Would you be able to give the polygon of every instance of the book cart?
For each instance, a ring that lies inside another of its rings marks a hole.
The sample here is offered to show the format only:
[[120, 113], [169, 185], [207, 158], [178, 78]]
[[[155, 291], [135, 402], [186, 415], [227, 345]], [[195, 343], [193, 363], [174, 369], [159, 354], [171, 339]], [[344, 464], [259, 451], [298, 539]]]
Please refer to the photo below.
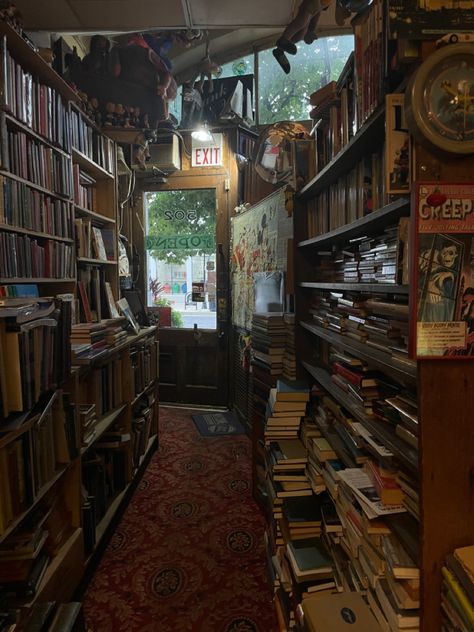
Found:
[[[34, 604], [50, 600], [70, 601], [96, 551], [104, 544], [108, 527], [126, 502], [158, 443], [158, 332], [156, 327], [143, 328], [130, 336], [123, 327], [127, 320], [115, 310], [119, 294], [117, 251], [117, 184], [115, 144], [78, 107], [76, 94], [14, 29], [0, 20], [1, 85], [0, 244], [0, 562], [0, 610], [14, 612], [20, 625]], [[90, 354], [81, 352], [98, 334], [102, 342]], [[24, 302], [34, 305], [35, 314], [21, 308]], [[71, 354], [71, 334], [74, 342], [80, 352]]]
[[[406, 483], [412, 508], [401, 521], [395, 517], [390, 522], [391, 531], [411, 554], [419, 571], [419, 627], [425, 632], [441, 631], [441, 570], [446, 556], [455, 548], [472, 544], [474, 530], [474, 440], [472, 407], [474, 402], [474, 365], [469, 358], [413, 357], [414, 342], [418, 298], [414, 281], [420, 269], [414, 225], [418, 210], [416, 192], [426, 183], [427, 192], [437, 193], [437, 184], [472, 182], [473, 156], [443, 152], [411, 137], [412, 148], [409, 180], [390, 171], [390, 156], [386, 146], [393, 141], [389, 108], [404, 101], [405, 77], [387, 98], [381, 63], [364, 55], [371, 46], [386, 48], [385, 32], [376, 30], [383, 4], [375, 1], [370, 12], [355, 22], [355, 50], [353, 79], [337, 85], [339, 116], [321, 115], [327, 121], [317, 141], [318, 174], [296, 195], [295, 221], [296, 349], [299, 362], [298, 376], [314, 383], [320, 394], [328, 395], [344, 412], [344, 417], [358, 425], [371, 440], [370, 444], [358, 434], [354, 443], [373, 459], [390, 465]], [[417, 422], [409, 431], [383, 418], [386, 401], [378, 405], [357, 400], [338, 383], [332, 355], [334, 351], [362, 362], [363, 366], [393, 387], [391, 397], [409, 395]], [[397, 256], [388, 255], [383, 273], [378, 275], [358, 245], [364, 244], [369, 248], [393, 250]], [[332, 425], [319, 427], [346, 467], [355, 467]], [[436, 52], [435, 42], [419, 42], [418, 59], [410, 72]], [[371, 339], [370, 327], [363, 331], [367, 316], [383, 324]], [[393, 59], [404, 66], [404, 48], [401, 40]], [[334, 145], [334, 119], [342, 130]], [[350, 326], [343, 325], [350, 313], [356, 318]], [[372, 61], [361, 71], [361, 58]], [[375, 594], [369, 579], [367, 590]], [[382, 558], [388, 573], [389, 561]], [[385, 312], [379, 304], [389, 304]], [[404, 124], [405, 141], [409, 134]], [[362, 327], [357, 326], [358, 313]]]

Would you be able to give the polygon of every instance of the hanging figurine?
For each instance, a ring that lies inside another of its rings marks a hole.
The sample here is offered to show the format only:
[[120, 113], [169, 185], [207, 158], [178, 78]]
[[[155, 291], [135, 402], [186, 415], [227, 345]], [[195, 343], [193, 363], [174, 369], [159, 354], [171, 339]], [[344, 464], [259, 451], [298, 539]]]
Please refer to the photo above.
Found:
[[190, 83], [193, 87], [199, 76], [200, 78], [199, 84], [195, 87], [202, 93], [204, 84], [207, 78], [208, 84], [208, 92], [209, 94], [213, 92], [213, 76], [218, 76], [221, 74], [222, 70], [221, 66], [212, 60], [210, 56], [210, 43], [209, 38], [207, 35], [205, 56], [201, 61], [197, 69], [194, 80]]
[[291, 67], [285, 53], [295, 55], [297, 51], [296, 43], [302, 40], [307, 44], [312, 44], [317, 37], [316, 30], [321, 12], [327, 8], [330, 4], [331, 0], [301, 0], [296, 16], [288, 25], [281, 36], [276, 43], [277, 48], [272, 51], [274, 56], [286, 74], [289, 74]]

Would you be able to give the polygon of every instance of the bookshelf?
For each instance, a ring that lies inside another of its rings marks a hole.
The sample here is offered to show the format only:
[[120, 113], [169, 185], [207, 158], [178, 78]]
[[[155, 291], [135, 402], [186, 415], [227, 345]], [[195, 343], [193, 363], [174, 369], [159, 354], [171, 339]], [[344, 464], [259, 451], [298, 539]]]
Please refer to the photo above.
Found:
[[[364, 458], [381, 462], [395, 469], [400, 477], [411, 481], [406, 523], [401, 527], [396, 516], [386, 520], [393, 534], [406, 550], [416, 544], [420, 609], [410, 611], [419, 617], [419, 630], [430, 632], [441, 629], [441, 569], [446, 555], [457, 547], [471, 544], [474, 519], [472, 476], [473, 460], [473, 437], [468, 420], [473, 403], [474, 370], [470, 361], [410, 360], [407, 351], [413, 332], [410, 320], [416, 300], [406, 260], [415, 257], [413, 242], [402, 242], [401, 227], [413, 221], [414, 214], [409, 191], [395, 195], [383, 192], [384, 175], [378, 170], [375, 155], [385, 160], [386, 116], [383, 93], [378, 88], [373, 91], [374, 101], [362, 116], [354, 115], [349, 138], [320, 167], [315, 177], [296, 194], [294, 219], [296, 342], [299, 376], [315, 386], [317, 413], [311, 412], [321, 435], [327, 439], [340, 461], [352, 468], [350, 454], [336, 429], [348, 431]], [[413, 139], [413, 179], [430, 182], [430, 171], [436, 166], [441, 182], [472, 182], [472, 157], [442, 156], [428, 150]], [[360, 362], [377, 376], [380, 405], [357, 400], [334, 368], [334, 351]], [[350, 207], [355, 200], [347, 193], [354, 184], [365, 180], [349, 176], [355, 165], [365, 162], [370, 168], [364, 174], [376, 182], [378, 199], [372, 208], [363, 207], [356, 217]], [[383, 413], [389, 409], [386, 399], [411, 396], [418, 421], [418, 435], [403, 434], [400, 424], [389, 423]], [[389, 283], [383, 275], [375, 280], [372, 262], [359, 269], [359, 262], [364, 260], [363, 251], [355, 247], [366, 240], [367, 250], [384, 242], [398, 254], [390, 257]], [[376, 572], [358, 558], [358, 548], [348, 546], [349, 558], [367, 584], [359, 586], [370, 605], [381, 603], [373, 595], [377, 579], [384, 576], [384, 571]], [[367, 82], [378, 80], [367, 73], [357, 76], [357, 57], [365, 41], [356, 39], [354, 93]], [[328, 110], [320, 110], [326, 152], [332, 130]], [[376, 302], [385, 304], [394, 313], [372, 311]], [[358, 425], [376, 441], [371, 445], [358, 433]], [[374, 323], [391, 331], [385, 337], [380, 328], [371, 340]], [[380, 445], [391, 456], [382, 458], [374, 445]], [[313, 218], [327, 212], [326, 221], [317, 223]], [[352, 545], [355, 531], [344, 528]], [[433, 46], [420, 48], [422, 55], [429, 54]], [[371, 11], [376, 12], [383, 4], [374, 2]], [[278, 516], [282, 508], [274, 504], [273, 514]], [[381, 558], [389, 570], [389, 559], [382, 553]], [[281, 534], [276, 530], [276, 543], [282, 544]], [[390, 396], [383, 388], [393, 388]], [[341, 425], [337, 410], [345, 421]], [[333, 102], [328, 108], [341, 107]], [[370, 21], [370, 12], [362, 19]], [[338, 188], [345, 190], [338, 198]], [[281, 599], [276, 607], [281, 611]]]
[[[10, 26], [0, 20], [0, 54], [4, 73], [0, 90], [0, 457], [0, 601], [20, 626], [32, 605], [46, 600], [69, 601], [108, 535], [109, 527], [130, 496], [158, 442], [158, 328], [144, 328], [132, 336], [126, 330], [126, 319], [111, 312], [119, 295], [117, 238], [118, 214], [116, 146], [76, 105], [76, 94]], [[100, 330], [101, 343], [85, 356], [75, 351], [78, 336]], [[19, 555], [23, 569], [12, 585], [11, 560], [17, 563]]]

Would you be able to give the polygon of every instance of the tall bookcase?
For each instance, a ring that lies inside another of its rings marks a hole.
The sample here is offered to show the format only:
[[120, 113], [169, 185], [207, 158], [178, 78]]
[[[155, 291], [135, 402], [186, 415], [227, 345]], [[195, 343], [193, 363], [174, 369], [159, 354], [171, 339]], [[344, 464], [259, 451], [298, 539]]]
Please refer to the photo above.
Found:
[[[418, 563], [420, 571], [420, 629], [424, 632], [441, 631], [441, 570], [445, 557], [452, 549], [472, 543], [474, 519], [473, 488], [474, 446], [472, 419], [474, 369], [472, 362], [434, 360], [406, 361], [363, 340], [317, 322], [313, 316], [316, 297], [340, 293], [354, 303], [375, 296], [388, 302], [408, 305], [411, 313], [416, 303], [412, 284], [396, 282], [343, 280], [334, 255], [360, 240], [381, 236], [387, 227], [398, 225], [401, 218], [413, 218], [414, 214], [409, 194], [387, 198], [366, 214], [339, 216], [341, 201], [332, 193], [342, 182], [349, 183], [355, 165], [379, 152], [385, 140], [386, 113], [382, 96], [364, 114], [356, 132], [306, 186], [296, 196], [295, 221], [295, 290], [297, 351], [299, 376], [313, 382], [336, 402], [354, 422], [358, 423], [393, 455], [393, 462], [417, 484], [416, 491], [419, 497], [419, 521], [411, 520], [418, 550]], [[403, 440], [388, 424], [384, 424], [335, 383], [330, 358], [331, 347], [363, 361], [369, 369], [378, 371], [404, 388], [417, 393], [418, 425], [418, 447]], [[472, 182], [473, 157], [440, 156], [414, 142], [413, 153], [415, 166], [414, 180], [433, 181], [433, 168], [441, 182]], [[326, 437], [340, 457], [341, 445], [327, 427]], [[319, 216], [323, 205], [330, 214], [322, 221]], [[342, 206], [349, 209], [352, 200], [344, 196]], [[410, 257], [414, 256], [414, 246], [410, 243]], [[429, 53], [429, 47], [422, 47], [423, 53]]]
[[[0, 20], [0, 140], [0, 296], [10, 297], [31, 295], [22, 302], [37, 304], [39, 319], [21, 311], [20, 301], [0, 301], [0, 568], [0, 602], [3, 610], [10, 610], [21, 623], [34, 603], [50, 600], [69, 601], [100, 546], [116, 514], [125, 503], [156, 446], [158, 435], [158, 328], [144, 328], [132, 336], [123, 329], [127, 319], [111, 312], [119, 297], [117, 235], [117, 177], [115, 144], [76, 105], [77, 96], [11, 26]], [[106, 326], [106, 344], [87, 357], [71, 356], [71, 327], [82, 322], [86, 330]]]

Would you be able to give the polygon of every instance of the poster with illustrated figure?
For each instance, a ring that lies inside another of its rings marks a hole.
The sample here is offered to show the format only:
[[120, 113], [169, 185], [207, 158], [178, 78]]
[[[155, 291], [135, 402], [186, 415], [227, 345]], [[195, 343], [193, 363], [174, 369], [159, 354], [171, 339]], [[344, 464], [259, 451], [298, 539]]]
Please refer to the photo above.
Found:
[[231, 277], [233, 304], [232, 311], [232, 324], [250, 331], [255, 302], [254, 291], [254, 273], [279, 270], [286, 271], [287, 267], [287, 241], [293, 237], [293, 219], [289, 217], [285, 207], [285, 187], [272, 194], [246, 211], [232, 218], [231, 227], [232, 256], [231, 261]]
[[413, 356], [419, 358], [474, 358], [474, 184], [428, 183], [417, 183], [413, 190], [414, 202], [413, 207], [416, 211], [416, 222], [415, 251], [417, 255], [414, 267], [414, 282], [416, 289], [415, 332], [413, 350]]

